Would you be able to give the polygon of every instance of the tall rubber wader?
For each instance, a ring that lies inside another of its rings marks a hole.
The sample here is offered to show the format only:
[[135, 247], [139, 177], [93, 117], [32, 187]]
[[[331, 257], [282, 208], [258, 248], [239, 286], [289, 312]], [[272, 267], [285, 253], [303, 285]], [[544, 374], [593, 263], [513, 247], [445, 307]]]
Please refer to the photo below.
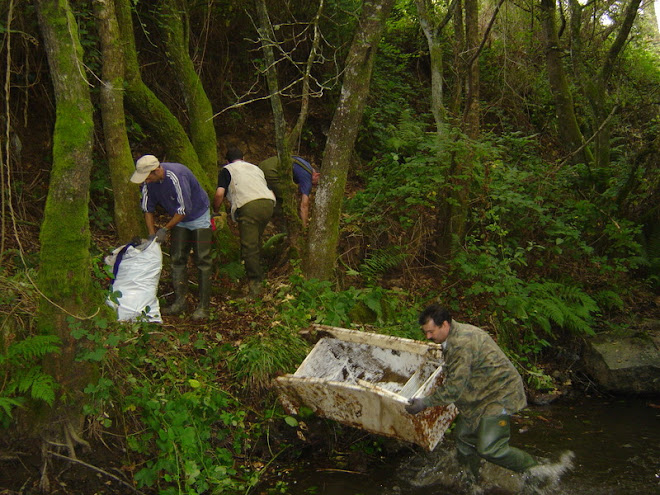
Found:
[[189, 239], [188, 235], [190, 230], [180, 227], [175, 227], [171, 230], [170, 243], [170, 249], [171, 267], [173, 286], [175, 297], [174, 302], [168, 307], [164, 309], [163, 313], [167, 315], [176, 315], [181, 313], [186, 310], [187, 278], [187, 262], [190, 249]]
[[459, 462], [467, 466], [478, 481], [480, 458], [510, 470], [520, 473], [537, 464], [533, 457], [527, 453], [509, 445], [510, 435], [510, 415], [503, 414], [495, 416], [488, 416], [481, 419], [476, 429], [471, 428], [460, 416], [457, 420], [455, 433]]
[[212, 269], [211, 254], [213, 237], [213, 233], [211, 228], [193, 230], [193, 250], [195, 262], [198, 270], [198, 282], [199, 286], [198, 297], [198, 305], [192, 316], [193, 319], [203, 319], [208, 318], [208, 314], [211, 291], [211, 275]]

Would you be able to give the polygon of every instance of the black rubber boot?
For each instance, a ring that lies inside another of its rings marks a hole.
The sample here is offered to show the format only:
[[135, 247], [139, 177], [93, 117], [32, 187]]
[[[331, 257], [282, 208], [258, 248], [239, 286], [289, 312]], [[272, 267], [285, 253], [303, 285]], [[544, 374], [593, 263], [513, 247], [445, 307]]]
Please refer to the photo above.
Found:
[[198, 320], [207, 319], [209, 315], [209, 309], [211, 290], [211, 275], [212, 267], [211, 256], [213, 233], [209, 227], [208, 229], [198, 229], [193, 232], [193, 240], [194, 238], [193, 248], [196, 265], [198, 269], [199, 298], [198, 305], [192, 316], [193, 320]]
[[174, 227], [171, 232], [171, 239], [170, 254], [172, 262], [172, 276], [175, 299], [173, 304], [163, 310], [163, 315], [175, 315], [180, 314], [186, 310], [186, 298], [188, 281], [187, 280], [187, 261], [190, 245], [188, 242], [188, 230], [180, 227]]

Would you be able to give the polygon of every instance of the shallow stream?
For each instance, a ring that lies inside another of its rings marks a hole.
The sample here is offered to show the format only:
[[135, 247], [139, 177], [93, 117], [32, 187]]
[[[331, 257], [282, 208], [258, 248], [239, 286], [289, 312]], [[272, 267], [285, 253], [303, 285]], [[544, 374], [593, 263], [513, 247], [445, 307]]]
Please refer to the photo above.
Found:
[[[546, 406], [530, 406], [512, 424], [512, 445], [525, 449], [531, 454], [556, 460], [562, 451], [569, 450], [575, 452], [574, 469], [564, 476], [559, 485], [547, 493], [574, 495], [647, 495], [660, 494], [660, 398], [646, 400], [634, 399], [584, 399], [577, 402], [564, 401]], [[410, 454], [396, 459], [384, 459], [381, 464], [363, 471], [348, 468], [343, 470], [320, 466], [303, 468], [288, 485], [287, 492], [293, 495], [452, 495], [465, 492], [457, 479], [457, 471], [452, 453], [453, 443], [450, 434], [448, 439], [437, 446], [434, 452], [429, 454], [417, 449], [411, 449]], [[488, 466], [482, 467], [484, 494], [511, 494], [520, 492], [520, 477], [505, 470]]]

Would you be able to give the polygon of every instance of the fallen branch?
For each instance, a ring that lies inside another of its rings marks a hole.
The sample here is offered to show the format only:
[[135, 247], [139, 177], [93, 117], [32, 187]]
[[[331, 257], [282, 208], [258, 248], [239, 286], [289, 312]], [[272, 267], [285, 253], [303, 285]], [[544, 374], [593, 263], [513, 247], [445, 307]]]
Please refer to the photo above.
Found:
[[336, 472], [341, 473], [356, 474], [362, 475], [366, 474], [362, 472], [348, 470], [332, 468], [320, 468], [315, 470], [318, 472]]

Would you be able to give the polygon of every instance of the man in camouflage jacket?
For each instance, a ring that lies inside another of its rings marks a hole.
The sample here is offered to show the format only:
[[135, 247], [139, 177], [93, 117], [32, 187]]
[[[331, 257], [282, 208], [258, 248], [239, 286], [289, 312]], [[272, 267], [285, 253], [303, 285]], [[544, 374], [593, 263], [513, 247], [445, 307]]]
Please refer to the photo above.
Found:
[[521, 473], [538, 464], [534, 458], [522, 450], [509, 446], [510, 434], [510, 415], [524, 408], [527, 404], [521, 377], [511, 362], [490, 336], [483, 330], [474, 326], [453, 321], [448, 310], [438, 305], [431, 305], [420, 314], [419, 322], [427, 338], [442, 345], [445, 359], [445, 381], [430, 397], [412, 399], [406, 409], [411, 415], [431, 406], [454, 404], [460, 412], [455, 428], [456, 444], [459, 461], [468, 467], [477, 480], [481, 458], [508, 469]]

